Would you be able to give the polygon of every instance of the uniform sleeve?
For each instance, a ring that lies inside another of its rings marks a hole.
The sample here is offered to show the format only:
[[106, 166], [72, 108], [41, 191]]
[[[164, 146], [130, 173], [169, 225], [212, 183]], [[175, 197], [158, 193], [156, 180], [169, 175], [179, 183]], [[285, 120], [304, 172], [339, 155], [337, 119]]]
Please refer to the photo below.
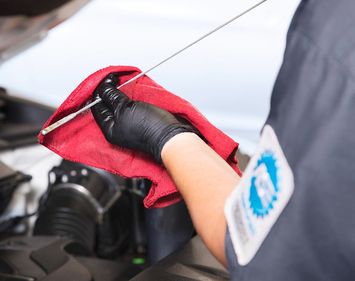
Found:
[[225, 253], [227, 261], [228, 270], [230, 274], [230, 280], [237, 280], [237, 271], [238, 263], [237, 259], [233, 246], [231, 239], [230, 234], [228, 227], [227, 228], [225, 239]]

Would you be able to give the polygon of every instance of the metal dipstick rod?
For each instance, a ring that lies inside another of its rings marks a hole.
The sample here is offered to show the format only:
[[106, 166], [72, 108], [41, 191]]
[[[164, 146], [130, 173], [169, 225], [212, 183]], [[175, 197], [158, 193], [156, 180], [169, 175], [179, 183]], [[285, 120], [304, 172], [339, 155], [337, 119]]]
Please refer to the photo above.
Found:
[[[262, 0], [256, 4], [239, 14], [230, 19], [224, 23], [218, 26], [184, 47], [158, 63], [153, 66], [130, 79], [124, 83], [118, 86], [117, 89], [119, 89], [124, 86], [136, 80], [171, 59], [202, 40], [219, 30], [256, 8], [268, 0]], [[101, 98], [99, 98], [77, 111], [66, 116], [42, 130], [40, 134], [45, 135], [73, 119], [80, 114], [100, 102], [101, 102]]]

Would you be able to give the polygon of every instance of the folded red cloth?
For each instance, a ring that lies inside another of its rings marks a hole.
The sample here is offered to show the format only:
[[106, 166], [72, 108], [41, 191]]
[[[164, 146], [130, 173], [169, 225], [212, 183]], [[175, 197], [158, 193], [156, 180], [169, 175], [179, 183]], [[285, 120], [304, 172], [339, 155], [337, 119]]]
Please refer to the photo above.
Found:
[[[139, 152], [120, 148], [107, 142], [95, 121], [90, 110], [89, 110], [45, 136], [38, 135], [39, 142], [65, 159], [100, 168], [124, 177], [135, 177], [146, 178], [153, 182], [148, 194], [144, 200], [145, 207], [164, 207], [179, 201], [181, 198], [172, 180], [164, 167], [155, 163], [149, 156]], [[238, 144], [211, 124], [202, 114], [186, 101], [162, 88], [147, 76], [143, 76], [137, 80], [124, 86], [120, 90], [134, 100], [138, 100], [150, 103], [188, 120], [193, 126], [197, 128], [204, 137], [206, 142], [224, 159], [228, 162], [237, 173], [241, 175], [235, 155]], [[81, 108], [91, 101], [93, 91], [104, 77], [113, 72], [118, 73], [120, 85], [142, 71], [134, 67], [122, 66], [110, 66], [94, 73], [87, 78], [78, 86], [44, 125], [44, 128], [67, 115]]]

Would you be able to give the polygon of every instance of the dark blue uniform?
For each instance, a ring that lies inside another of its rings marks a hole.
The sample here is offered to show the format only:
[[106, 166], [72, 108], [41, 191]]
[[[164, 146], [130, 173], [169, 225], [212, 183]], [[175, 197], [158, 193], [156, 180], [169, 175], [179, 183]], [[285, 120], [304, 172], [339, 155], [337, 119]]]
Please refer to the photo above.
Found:
[[315, 280], [332, 281], [355, 280], [355, 0], [308, 0], [301, 3], [290, 26], [284, 60], [272, 95], [271, 108], [267, 123], [273, 127], [286, 157], [293, 172], [295, 187], [293, 196], [251, 262], [245, 266], [239, 266], [228, 233], [226, 239], [226, 248], [232, 280], [242, 281]]

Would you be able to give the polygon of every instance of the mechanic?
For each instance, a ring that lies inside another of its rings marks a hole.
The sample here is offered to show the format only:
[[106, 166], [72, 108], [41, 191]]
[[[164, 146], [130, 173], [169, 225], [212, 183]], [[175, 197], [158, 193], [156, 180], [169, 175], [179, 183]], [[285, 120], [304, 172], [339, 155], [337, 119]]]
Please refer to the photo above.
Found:
[[[116, 88], [117, 80], [114, 75], [108, 76], [95, 91], [95, 97], [100, 96], [104, 100], [93, 108], [94, 117], [107, 139], [111, 143], [127, 148], [140, 150], [150, 154], [166, 167], [187, 205], [197, 231], [211, 252], [224, 264], [228, 266], [233, 280], [289, 280], [355, 280], [355, 178], [354, 174], [355, 148], [355, 2], [351, 0], [309, 0], [301, 2], [290, 26], [284, 60], [273, 91], [270, 111], [260, 145], [251, 161], [255, 166], [245, 172], [242, 179], [201, 139], [195, 129], [179, 121], [171, 114], [150, 104], [132, 101]], [[234, 212], [225, 208], [226, 200]], [[227, 228], [225, 214], [230, 217]], [[245, 199], [250, 201], [244, 207]], [[248, 190], [249, 197], [244, 196]]]

